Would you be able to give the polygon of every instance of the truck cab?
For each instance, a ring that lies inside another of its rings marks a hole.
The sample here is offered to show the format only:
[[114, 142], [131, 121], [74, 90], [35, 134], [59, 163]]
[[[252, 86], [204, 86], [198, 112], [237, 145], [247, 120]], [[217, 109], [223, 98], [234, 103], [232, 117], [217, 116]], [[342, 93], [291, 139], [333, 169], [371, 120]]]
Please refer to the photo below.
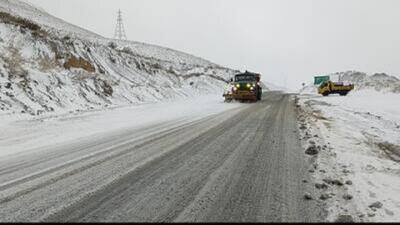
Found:
[[231, 93], [225, 96], [228, 101], [230, 100], [247, 101], [258, 101], [262, 99], [262, 88], [260, 84], [261, 76], [260, 74], [255, 73], [251, 73], [246, 71], [245, 73], [235, 75], [233, 79], [232, 80], [232, 88]]

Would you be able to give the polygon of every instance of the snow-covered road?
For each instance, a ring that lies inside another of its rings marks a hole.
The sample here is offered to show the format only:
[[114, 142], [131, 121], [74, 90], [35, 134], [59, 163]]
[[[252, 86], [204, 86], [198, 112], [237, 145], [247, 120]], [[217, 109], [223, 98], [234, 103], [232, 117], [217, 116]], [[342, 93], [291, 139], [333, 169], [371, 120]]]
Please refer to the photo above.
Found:
[[170, 122], [172, 127], [204, 118], [211, 115], [217, 114], [230, 109], [238, 108], [244, 106], [239, 104], [224, 104], [221, 96], [210, 95], [212, 96], [204, 96], [191, 99], [170, 101], [156, 104], [146, 104], [135, 106], [115, 108], [103, 111], [87, 112], [37, 117], [25, 116], [24, 115], [6, 116], [1, 117], [0, 128], [0, 158], [10, 157], [16, 154], [23, 154], [43, 151], [45, 149], [54, 149], [54, 147], [67, 146], [78, 143], [94, 141], [121, 132], [128, 132], [139, 131], [147, 127], [151, 127], [163, 123]]
[[[172, 221], [323, 221], [323, 214], [317, 202], [303, 200], [304, 194], [312, 188], [302, 180], [308, 180], [307, 161], [299, 142], [293, 97], [282, 93], [268, 93], [265, 100], [256, 104], [227, 104], [208, 98], [194, 102], [189, 101], [111, 110], [107, 112], [85, 113], [80, 116], [47, 118], [42, 120], [31, 121], [13, 122], [3, 125], [14, 129], [14, 133], [25, 131], [23, 137], [27, 144], [20, 144], [21, 140], [10, 140], [9, 134], [3, 133], [2, 141], [10, 144], [0, 161], [0, 221]], [[48, 138], [51, 144], [42, 147], [28, 134], [30, 130], [35, 130]], [[26, 151], [20, 150], [32, 144], [32, 150]], [[64, 134], [70, 140], [63, 141], [59, 136]], [[91, 129], [91, 135], [81, 136]], [[11, 149], [19, 151], [16, 155]], [[47, 127], [52, 131], [43, 131]]]

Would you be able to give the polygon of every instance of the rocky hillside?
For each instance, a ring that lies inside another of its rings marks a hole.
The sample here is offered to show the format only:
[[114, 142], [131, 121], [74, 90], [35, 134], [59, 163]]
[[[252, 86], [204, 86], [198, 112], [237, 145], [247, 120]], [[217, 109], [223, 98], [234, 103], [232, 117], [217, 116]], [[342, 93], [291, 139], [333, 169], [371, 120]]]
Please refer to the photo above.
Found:
[[236, 71], [222, 67], [200, 58], [177, 51], [157, 46], [134, 42], [111, 40], [67, 23], [50, 15], [42, 10], [24, 2], [16, 0], [0, 0], [0, 114], [16, 114], [20, 113], [35, 115], [52, 112], [68, 112], [147, 102], [154, 102], [168, 99], [213, 93], [221, 94], [230, 78]]

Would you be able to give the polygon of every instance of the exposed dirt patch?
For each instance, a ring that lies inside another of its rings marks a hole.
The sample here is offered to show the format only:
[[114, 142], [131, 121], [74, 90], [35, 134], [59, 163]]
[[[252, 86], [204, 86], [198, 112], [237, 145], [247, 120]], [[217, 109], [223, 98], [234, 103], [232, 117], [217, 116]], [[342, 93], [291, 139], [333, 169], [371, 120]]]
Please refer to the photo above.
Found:
[[309, 100], [305, 102], [306, 105], [311, 107], [312, 106], [316, 105], [327, 106], [333, 106], [330, 104], [322, 101], [314, 100]]
[[110, 83], [104, 80], [99, 80], [101, 79], [97, 80], [96, 81], [96, 85], [98, 85], [101, 89], [104, 95], [107, 96], [112, 96], [113, 94], [113, 89], [111, 85], [109, 84]]
[[322, 115], [322, 111], [320, 110], [314, 110], [312, 114], [312, 116], [318, 120], [328, 120], [327, 118]]
[[310, 146], [310, 148], [309, 146], [305, 152], [307, 155], [312, 155], [310, 156], [318, 155], [319, 151], [319, 148], [317, 146], [313, 145]]
[[323, 123], [326, 128], [331, 129], [332, 129], [332, 124], [329, 122], [325, 122]]
[[335, 222], [338, 223], [353, 223], [355, 222], [352, 216], [350, 215], [339, 215], [336, 220]]
[[71, 56], [64, 64], [64, 68], [68, 69], [75, 68], [82, 69], [88, 72], [93, 73], [96, 71], [95, 67], [89, 62], [86, 60], [80, 57], [81, 58], [76, 58], [75, 56]]
[[8, 46], [8, 51], [12, 54], [7, 57], [3, 56], [1, 56], [5, 63], [3, 67], [8, 70], [9, 77], [7, 78], [11, 79], [20, 78], [25, 78], [28, 74], [28, 72], [24, 69], [22, 65], [26, 62], [25, 61], [21, 55], [20, 50], [11, 46], [9, 48]]
[[26, 19], [14, 16], [8, 13], [4, 12], [0, 12], [0, 21], [4, 23], [22, 27], [22, 28], [26, 28], [31, 30], [34, 31], [38, 31], [42, 28], [40, 26]]
[[44, 37], [48, 35], [49, 34], [45, 31], [41, 29], [41, 26], [29, 20], [22, 18], [14, 16], [6, 12], [0, 12], [0, 22], [7, 24], [17, 26], [23, 29], [27, 29], [31, 31], [33, 36], [36, 37]]
[[400, 162], [400, 146], [392, 144], [388, 142], [385, 142], [381, 143], [377, 143], [377, 145], [381, 150], [385, 152], [388, 157], [392, 160], [398, 162]]
[[51, 58], [47, 56], [43, 56], [45, 57], [39, 59], [38, 64], [41, 71], [49, 71], [57, 67], [58, 65], [56, 60]]

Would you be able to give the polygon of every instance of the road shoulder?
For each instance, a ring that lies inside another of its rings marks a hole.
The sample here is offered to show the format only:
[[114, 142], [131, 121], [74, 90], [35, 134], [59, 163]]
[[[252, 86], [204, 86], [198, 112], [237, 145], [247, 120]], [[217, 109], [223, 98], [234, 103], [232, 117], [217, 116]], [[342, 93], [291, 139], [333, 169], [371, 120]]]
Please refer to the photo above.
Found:
[[396, 121], [384, 115], [375, 114], [358, 108], [354, 104], [344, 105], [342, 102], [351, 100], [334, 96], [327, 98], [311, 95], [299, 95], [297, 99], [298, 118], [303, 148], [307, 153], [312, 161], [309, 172], [314, 178], [315, 187], [321, 193], [316, 198], [327, 206], [328, 221], [345, 221], [368, 222], [380, 221], [393, 222], [399, 220], [399, 202], [395, 197], [400, 191], [400, 181], [399, 176], [400, 166], [393, 151], [398, 145], [393, 137], [400, 135]]

